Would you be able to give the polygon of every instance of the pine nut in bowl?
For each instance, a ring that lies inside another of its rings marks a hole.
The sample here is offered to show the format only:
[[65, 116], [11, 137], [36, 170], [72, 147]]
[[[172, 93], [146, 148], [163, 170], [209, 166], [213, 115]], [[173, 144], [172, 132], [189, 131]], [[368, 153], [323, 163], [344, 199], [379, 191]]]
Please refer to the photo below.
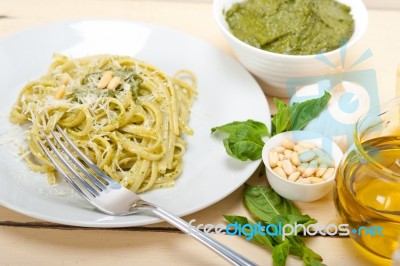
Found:
[[263, 148], [262, 155], [263, 161], [265, 165], [267, 178], [270, 185], [278, 194], [286, 198], [294, 201], [307, 202], [318, 200], [330, 192], [333, 186], [337, 168], [343, 156], [341, 149], [330, 139], [318, 133], [309, 131], [291, 131], [282, 133], [276, 135], [267, 140]]
[[[214, 17], [224, 37], [238, 59], [245, 68], [254, 75], [262, 85], [266, 94], [279, 97], [290, 97], [295, 91], [295, 85], [305, 85], [294, 82], [310, 76], [315, 78], [332, 73], [336, 69], [332, 65], [338, 65], [341, 59], [341, 47], [350, 48], [360, 40], [367, 28], [368, 22], [368, 15], [367, 10], [362, 0], [296, 1], [235, 0], [214, 0], [213, 7]], [[352, 28], [344, 34], [332, 37], [332, 32], [324, 32], [324, 27], [334, 29], [337, 24], [341, 25], [342, 21], [348, 21]], [[242, 12], [242, 6], [238, 7], [237, 3], [247, 3], [252, 6], [247, 9], [254, 13]], [[307, 10], [303, 13], [291, 12], [293, 6], [300, 6], [299, 10]], [[302, 50], [306, 43], [310, 45], [310, 50]], [[289, 6], [283, 14], [282, 5]], [[231, 17], [238, 27], [233, 28]], [[322, 26], [318, 29], [317, 25], [326, 25], [328, 20], [329, 26]], [[324, 5], [328, 6], [319, 6], [313, 9], [312, 5]], [[241, 15], [247, 13], [247, 18]], [[332, 42], [327, 45], [329, 38]], [[317, 45], [319, 49], [312, 49]], [[303, 21], [308, 23], [302, 26]], [[320, 61], [331, 62], [327, 64]], [[310, 9], [315, 11], [309, 13]], [[322, 58], [326, 60], [317, 60]]]

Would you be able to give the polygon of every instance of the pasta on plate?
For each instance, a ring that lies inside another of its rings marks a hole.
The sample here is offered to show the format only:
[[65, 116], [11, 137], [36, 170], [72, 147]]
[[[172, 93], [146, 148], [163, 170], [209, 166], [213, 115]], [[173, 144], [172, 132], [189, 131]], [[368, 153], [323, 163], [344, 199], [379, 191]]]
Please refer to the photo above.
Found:
[[58, 124], [81, 150], [106, 173], [126, 187], [136, 192], [142, 192], [152, 189], [172, 186], [182, 170], [183, 157], [186, 145], [182, 135], [185, 133], [189, 135], [194, 133], [188, 126], [190, 108], [196, 93], [196, 78], [189, 70], [181, 70], [171, 77], [159, 69], [135, 58], [124, 56], [102, 55], [84, 57], [75, 59], [56, 54], [47, 74], [25, 86], [20, 93], [17, 101], [14, 105], [10, 114], [11, 122], [29, 125], [26, 135], [29, 150], [22, 152], [29, 167], [35, 171], [47, 173], [49, 183], [56, 183], [56, 173], [51, 163], [44, 154], [37, 142], [47, 134]]

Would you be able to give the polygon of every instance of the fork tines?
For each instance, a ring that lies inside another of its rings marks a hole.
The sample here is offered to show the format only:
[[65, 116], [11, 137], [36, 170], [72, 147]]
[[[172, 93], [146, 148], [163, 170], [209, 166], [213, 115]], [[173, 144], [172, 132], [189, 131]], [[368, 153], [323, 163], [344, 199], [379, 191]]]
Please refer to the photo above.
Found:
[[[106, 175], [84, 154], [77, 148], [67, 136], [65, 132], [57, 125], [55, 130], [58, 132], [51, 131], [51, 137], [42, 132], [45, 141], [39, 141], [39, 144], [56, 169], [68, 183], [72, 185], [80, 194], [86, 198], [89, 198], [99, 196], [99, 192], [106, 190], [108, 185], [119, 186], [116, 182]], [[95, 172], [96, 176], [89, 171], [86, 167], [89, 167]], [[77, 158], [78, 155], [86, 165], [86, 166]], [[70, 151], [72, 150], [77, 156]], [[59, 138], [62, 137], [63, 141]], [[48, 147], [44, 144], [47, 143]]]

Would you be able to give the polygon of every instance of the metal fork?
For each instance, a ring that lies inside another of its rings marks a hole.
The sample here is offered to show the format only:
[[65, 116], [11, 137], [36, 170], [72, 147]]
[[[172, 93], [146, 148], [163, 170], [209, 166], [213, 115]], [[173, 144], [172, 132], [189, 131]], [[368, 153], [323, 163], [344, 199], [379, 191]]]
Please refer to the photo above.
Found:
[[[115, 181], [101, 170], [84, 154], [76, 147], [59, 126], [55, 126], [58, 133], [51, 131], [52, 139], [43, 133], [45, 141], [39, 141], [39, 144], [57, 170], [64, 178], [76, 191], [92, 205], [102, 212], [111, 215], [121, 216], [135, 214], [141, 211], [151, 211], [151, 212], [197, 240], [215, 252], [233, 265], [257, 265], [252, 262], [209, 236], [168, 211], [154, 204], [145, 201], [132, 191], [125, 188]], [[84, 164], [70, 151], [72, 150], [80, 157]], [[88, 171], [89, 167], [94, 171]], [[44, 143], [48, 143], [48, 148]], [[61, 136], [64, 141], [61, 140]]]

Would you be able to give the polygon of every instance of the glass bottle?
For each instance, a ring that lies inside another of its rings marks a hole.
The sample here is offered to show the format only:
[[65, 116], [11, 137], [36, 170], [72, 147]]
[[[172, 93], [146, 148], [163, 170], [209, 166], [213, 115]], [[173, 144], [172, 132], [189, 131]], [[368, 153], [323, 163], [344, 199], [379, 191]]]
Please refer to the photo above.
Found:
[[336, 187], [334, 193], [335, 206], [344, 223], [349, 224], [350, 232], [350, 237], [368, 251], [387, 259], [394, 260], [399, 248], [400, 234], [400, 97], [383, 105], [379, 108], [373, 109], [359, 119], [354, 132], [354, 143], [345, 154], [337, 172], [336, 181]]

